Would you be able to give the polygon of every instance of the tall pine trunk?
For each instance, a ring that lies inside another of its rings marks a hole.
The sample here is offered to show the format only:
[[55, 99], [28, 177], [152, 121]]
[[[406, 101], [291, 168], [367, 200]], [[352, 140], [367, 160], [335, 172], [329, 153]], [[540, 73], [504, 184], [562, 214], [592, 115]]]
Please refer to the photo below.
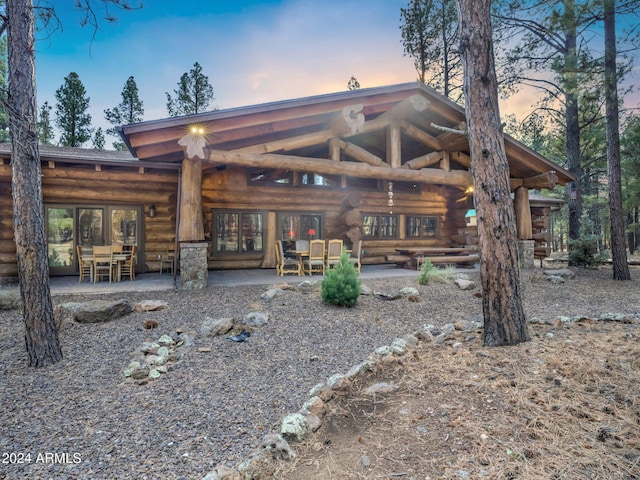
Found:
[[576, 176], [577, 180], [568, 184], [567, 189], [569, 220], [568, 236], [571, 241], [579, 238], [582, 212], [583, 208], [582, 201], [582, 180], [580, 137], [578, 89], [577, 73], [578, 69], [576, 20], [575, 15], [575, 0], [563, 0], [564, 9], [563, 22], [565, 39], [563, 56], [564, 60], [564, 68], [562, 73], [565, 102], [566, 142], [565, 142], [568, 170]]
[[32, 0], [7, 0], [6, 5], [9, 63], [9, 78], [7, 108], [9, 116], [12, 147], [12, 186], [14, 231], [18, 270], [25, 326], [25, 338], [30, 366], [39, 367], [55, 363], [61, 359], [62, 355], [55, 326], [49, 283], [49, 274], [42, 194], [40, 161], [38, 145], [35, 80], [34, 15]]
[[514, 209], [510, 194], [509, 169], [505, 152], [498, 103], [498, 95], [492, 39], [490, 12], [491, 0], [457, 0], [461, 35], [460, 48], [464, 72], [465, 107], [472, 164], [472, 172], [481, 256], [481, 279], [483, 290], [484, 342], [486, 346], [510, 345], [530, 340], [522, 302], [520, 275], [517, 252], [517, 242]]
[[622, 202], [621, 171], [618, 104], [616, 62], [615, 0], [603, 0], [604, 12], [605, 54], [605, 85], [607, 148], [608, 182], [609, 203], [611, 230], [611, 248], [613, 264], [613, 278], [617, 280], [631, 280], [626, 252], [624, 214]]

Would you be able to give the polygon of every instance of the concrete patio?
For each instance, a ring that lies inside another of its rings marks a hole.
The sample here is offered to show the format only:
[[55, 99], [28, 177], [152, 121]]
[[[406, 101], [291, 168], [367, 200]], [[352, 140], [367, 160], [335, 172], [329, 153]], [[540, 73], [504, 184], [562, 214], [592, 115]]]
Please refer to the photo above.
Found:
[[[172, 290], [174, 286], [174, 280], [171, 274], [148, 273], [137, 275], [135, 281], [108, 282], [90, 283], [86, 281], [82, 283], [78, 283], [78, 276], [56, 277], [51, 277], [50, 284], [52, 295], [75, 294], [95, 294], [131, 291], [151, 291]], [[247, 270], [215, 270], [209, 271], [208, 283], [209, 287], [224, 287], [228, 286], [268, 284], [285, 282], [296, 283], [309, 279], [322, 280], [322, 275], [304, 276], [287, 275], [283, 277], [276, 276], [275, 269], [249, 269]], [[403, 277], [417, 277], [419, 272], [408, 269], [398, 268], [394, 265], [364, 265], [361, 269], [360, 279]], [[181, 283], [178, 275], [175, 283], [179, 289]], [[456, 271], [473, 272], [473, 269], [460, 269]]]

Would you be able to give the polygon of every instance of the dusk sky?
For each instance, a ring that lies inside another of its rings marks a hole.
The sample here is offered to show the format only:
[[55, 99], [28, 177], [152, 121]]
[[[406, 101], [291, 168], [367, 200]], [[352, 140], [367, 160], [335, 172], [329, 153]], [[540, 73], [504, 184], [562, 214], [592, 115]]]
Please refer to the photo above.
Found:
[[[108, 127], [103, 111], [120, 103], [122, 89], [128, 77], [134, 75], [145, 110], [145, 120], [167, 118], [165, 92], [173, 93], [181, 76], [199, 62], [213, 87], [215, 96], [214, 107], [222, 109], [347, 90], [348, 79], [354, 74], [363, 88], [416, 81], [417, 76], [411, 59], [403, 56], [400, 28], [400, 9], [407, 6], [408, 0], [239, 0], [229, 1], [183, 0], [179, 1], [145, 0], [143, 9], [127, 12], [113, 8], [119, 20], [114, 24], [103, 23], [92, 42], [92, 27], [79, 27], [81, 16], [71, 0], [54, 3], [63, 28], [47, 37], [44, 32], [37, 32], [37, 86], [39, 107], [45, 100], [55, 108], [55, 93], [70, 72], [77, 72], [89, 95], [93, 127]], [[501, 105], [504, 113], [527, 114], [535, 98], [522, 94]]]

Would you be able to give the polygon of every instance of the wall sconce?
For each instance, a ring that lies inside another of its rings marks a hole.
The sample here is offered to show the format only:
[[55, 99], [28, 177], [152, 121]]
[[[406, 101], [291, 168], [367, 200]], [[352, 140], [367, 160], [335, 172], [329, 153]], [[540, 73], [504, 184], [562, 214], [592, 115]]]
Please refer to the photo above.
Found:
[[149, 208], [149, 217], [152, 218], [154, 217], [156, 212], [156, 208], [154, 204], [152, 204]]

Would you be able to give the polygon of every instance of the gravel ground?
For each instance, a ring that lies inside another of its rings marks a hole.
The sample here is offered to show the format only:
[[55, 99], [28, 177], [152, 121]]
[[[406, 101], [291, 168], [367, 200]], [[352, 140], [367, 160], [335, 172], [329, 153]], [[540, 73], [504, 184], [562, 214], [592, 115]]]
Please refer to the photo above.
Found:
[[[363, 281], [374, 290], [390, 292], [408, 285], [420, 289], [421, 302], [385, 301], [364, 295], [353, 309], [342, 309], [323, 304], [318, 292], [304, 294], [293, 290], [267, 304], [259, 298], [268, 286], [218, 287], [199, 292], [158, 292], [99, 295], [101, 299], [126, 298], [132, 303], [147, 299], [165, 300], [170, 305], [166, 310], [146, 313], [137, 312], [107, 324], [63, 324], [60, 334], [64, 360], [53, 366], [37, 370], [27, 367], [20, 311], [0, 312], [0, 397], [3, 401], [0, 416], [0, 479], [28, 478], [33, 479], [200, 479], [219, 462], [235, 463], [249, 453], [264, 434], [276, 431], [283, 416], [299, 409], [311, 387], [335, 373], [343, 373], [367, 357], [369, 353], [426, 323], [438, 325], [462, 319], [481, 319], [481, 299], [452, 285], [419, 286], [415, 277]], [[540, 273], [524, 272], [523, 287], [527, 316], [551, 319], [559, 315], [595, 315], [611, 312], [640, 315], [639, 270], [633, 270], [631, 282], [613, 282], [610, 268], [596, 271], [578, 271], [578, 278], [560, 286], [542, 280]], [[155, 340], [163, 334], [174, 334], [178, 328], [193, 336], [195, 343], [169, 373], [143, 386], [124, 378], [122, 371], [144, 340]], [[233, 343], [224, 337], [206, 338], [198, 334], [205, 317], [242, 319], [249, 311], [267, 312], [271, 320], [244, 343]], [[155, 319], [159, 325], [154, 331], [141, 329], [146, 319]], [[85, 300], [78, 296], [57, 296], [53, 303]]]

